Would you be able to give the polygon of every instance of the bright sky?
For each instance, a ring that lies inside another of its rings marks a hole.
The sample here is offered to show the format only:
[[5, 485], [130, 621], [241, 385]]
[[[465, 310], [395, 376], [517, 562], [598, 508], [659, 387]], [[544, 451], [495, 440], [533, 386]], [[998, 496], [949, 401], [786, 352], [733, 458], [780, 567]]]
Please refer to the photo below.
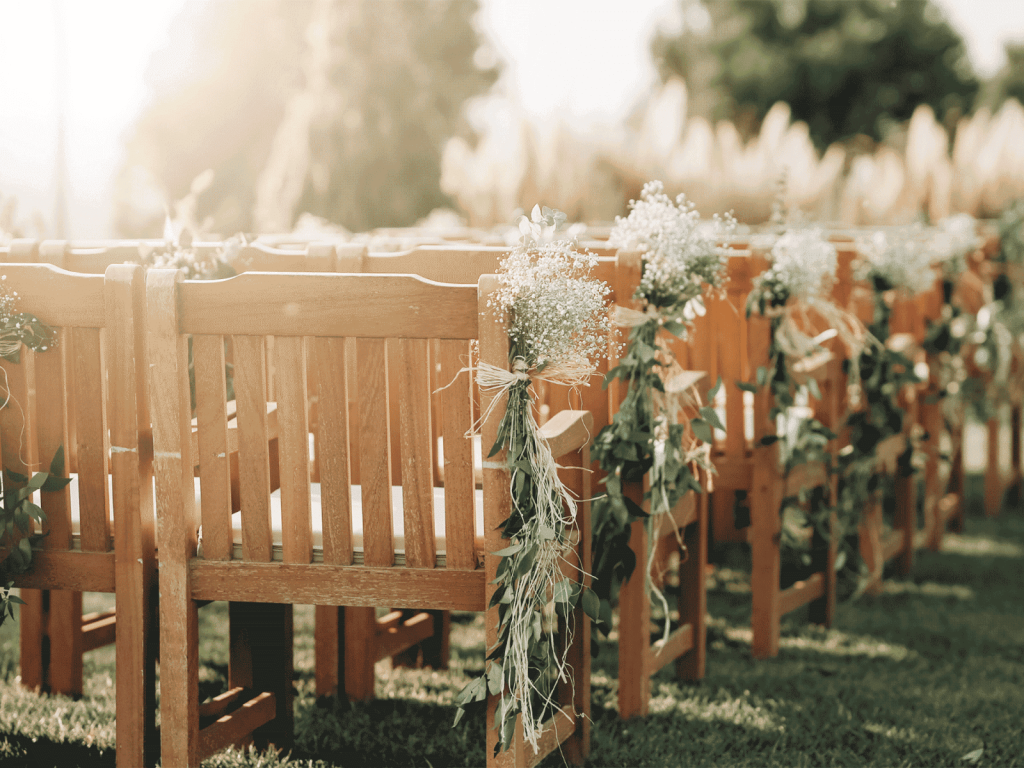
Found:
[[[121, 140], [147, 97], [144, 76], [149, 56], [166, 42], [166, 28], [184, 0], [32, 0], [0, 0], [0, 105], [6, 108], [0, 120], [0, 195], [17, 195], [24, 218], [37, 211], [52, 223], [59, 53], [65, 51], [68, 103], [66, 126], [71, 216], [70, 237], [110, 237], [111, 186], [122, 157]], [[672, 23], [676, 0], [482, 0], [481, 26], [507, 63], [506, 86], [531, 114], [609, 123], [625, 113], [654, 79], [647, 43], [658, 22]], [[965, 37], [975, 66], [984, 74], [994, 73], [1003, 63], [1002, 40], [1024, 38], [1024, 0], [936, 0]], [[65, 46], [57, 45], [56, 8], [63, 7]]]

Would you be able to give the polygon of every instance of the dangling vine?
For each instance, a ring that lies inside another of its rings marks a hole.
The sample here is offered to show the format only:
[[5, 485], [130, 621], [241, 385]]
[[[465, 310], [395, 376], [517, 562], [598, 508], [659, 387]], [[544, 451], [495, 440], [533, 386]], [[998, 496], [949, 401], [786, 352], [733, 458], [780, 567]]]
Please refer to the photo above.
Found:
[[[30, 477], [6, 468], [0, 478], [0, 492], [3, 496], [0, 511], [0, 609], [0, 626], [8, 616], [13, 617], [15, 604], [23, 604], [22, 600], [11, 592], [15, 576], [28, 571], [32, 563], [32, 546], [42, 538], [43, 534], [33, 534], [33, 521], [41, 526], [45, 521], [45, 513], [32, 499], [37, 491], [53, 492], [61, 490], [70, 483], [70, 478], [62, 478], [64, 467], [63, 448], [56, 452], [47, 472], [36, 472]], [[17, 293], [0, 288], [0, 358], [20, 365], [22, 347], [43, 353], [56, 346], [55, 333], [31, 314], [15, 312]], [[21, 407], [13, 400], [6, 379], [1, 408]]]
[[[688, 491], [702, 492], [696, 468], [713, 471], [707, 457], [714, 429], [725, 429], [714, 408], [678, 386], [681, 371], [667, 343], [667, 336], [684, 338], [690, 321], [703, 312], [703, 291], [720, 289], [724, 280], [724, 260], [716, 241], [733, 226], [731, 220], [716, 220], [710, 228], [702, 227], [697, 210], [680, 195], [674, 201], [666, 195], [660, 182], [649, 182], [639, 200], [631, 202], [629, 216], [617, 218], [609, 245], [643, 254], [641, 280], [632, 299], [641, 309], [617, 307], [615, 323], [630, 328], [628, 351], [606, 376], [605, 386], [618, 379], [625, 385], [625, 396], [611, 423], [603, 428], [595, 440], [592, 455], [604, 473], [605, 494], [593, 504], [595, 589], [601, 600], [599, 629], [607, 633], [611, 627], [611, 604], [636, 568], [635, 556], [629, 546], [631, 523], [644, 519], [651, 541], [661, 516], [670, 511]], [[650, 513], [623, 492], [625, 483], [640, 483], [649, 475], [649, 490], [644, 493]], [[698, 407], [700, 416], [685, 423], [678, 420], [683, 405]], [[653, 588], [649, 569], [645, 568], [645, 592], [665, 600]], [[707, 395], [712, 402], [719, 385]]]
[[489, 609], [498, 606], [498, 641], [489, 651], [485, 673], [467, 685], [457, 698], [457, 724], [469, 703], [484, 699], [488, 693], [501, 696], [497, 713], [498, 751], [510, 748], [514, 734], [517, 715], [521, 717], [525, 741], [537, 751], [541, 727], [555, 706], [551, 682], [567, 677], [565, 654], [569, 643], [560, 652], [550, 628], [550, 607], [565, 619], [580, 600], [583, 611], [594, 620], [598, 617], [598, 599], [590, 589], [581, 589], [582, 572], [577, 581], [563, 576], [563, 569], [569, 567], [577, 502], [558, 478], [556, 464], [534, 418], [531, 382], [541, 380], [574, 386], [587, 384], [594, 370], [594, 361], [606, 353], [610, 329], [604, 300], [609, 288], [589, 275], [597, 260], [589, 253], [579, 253], [573, 240], [541, 241], [565, 219], [559, 212], [534, 208], [532, 220], [521, 221], [522, 241], [501, 264], [498, 289], [491, 306], [510, 315], [510, 370], [480, 364], [475, 373], [481, 389], [508, 395], [491, 456], [506, 448], [513, 510], [500, 529], [510, 545], [493, 554], [501, 557]]

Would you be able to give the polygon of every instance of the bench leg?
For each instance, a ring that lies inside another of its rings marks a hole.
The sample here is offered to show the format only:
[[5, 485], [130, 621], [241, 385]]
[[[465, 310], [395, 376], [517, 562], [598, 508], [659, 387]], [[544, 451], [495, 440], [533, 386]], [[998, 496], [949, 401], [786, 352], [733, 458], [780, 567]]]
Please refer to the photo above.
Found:
[[372, 607], [344, 607], [339, 610], [339, 636], [344, 639], [342, 652], [344, 672], [344, 689], [349, 701], [367, 701], [375, 698], [375, 666], [378, 646], [377, 635], [376, 609]]
[[708, 548], [708, 496], [705, 492], [697, 497], [698, 521], [688, 526], [684, 532], [685, 558], [679, 565], [679, 607], [681, 624], [690, 624], [693, 629], [693, 648], [676, 660], [676, 673], [680, 679], [689, 681], [701, 679], [705, 676], [707, 621], [706, 591]]
[[[623, 719], [646, 715], [650, 693], [650, 679], [645, 663], [650, 645], [651, 625], [650, 600], [644, 588], [647, 562], [648, 537], [644, 522], [638, 519], [631, 524], [629, 545], [636, 558], [636, 565], [630, 579], [622, 585], [619, 595], [619, 686], [618, 699], [620, 715]], [[637, 484], [636, 488], [643, 492]]]
[[293, 633], [292, 606], [273, 603], [231, 603], [229, 605], [230, 629], [230, 658], [229, 687], [244, 687], [258, 692], [269, 691], [276, 696], [277, 707], [274, 719], [254, 732], [253, 739], [259, 749], [271, 744], [286, 748], [293, 740]]
[[48, 631], [50, 652], [49, 657], [49, 688], [52, 693], [78, 697], [82, 695], [83, 689], [82, 601], [82, 593], [53, 589], [50, 594], [49, 627]]
[[18, 618], [20, 641], [21, 684], [31, 690], [42, 690], [47, 681], [44, 675], [44, 670], [48, 665], [49, 645], [45, 638], [46, 614], [49, 603], [49, 591], [35, 589], [20, 589], [20, 597], [25, 603], [19, 607]]

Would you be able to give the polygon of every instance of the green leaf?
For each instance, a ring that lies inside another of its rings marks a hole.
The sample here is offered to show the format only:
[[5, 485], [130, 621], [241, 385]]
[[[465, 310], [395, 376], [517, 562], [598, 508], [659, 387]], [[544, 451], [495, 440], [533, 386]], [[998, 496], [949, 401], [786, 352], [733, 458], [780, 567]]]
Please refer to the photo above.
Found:
[[586, 586], [582, 593], [582, 608], [585, 614], [592, 620], [596, 622], [600, 621], [601, 615], [601, 601], [593, 590]]
[[814, 378], [809, 378], [807, 382], [807, 387], [811, 395], [817, 400], [822, 400], [822, 395], [819, 386], [817, 382]]
[[64, 473], [64, 451], [63, 444], [61, 444], [56, 451], [50, 464], [49, 473], [51, 476], [62, 477]]
[[706, 443], [711, 443], [713, 440], [713, 434], [711, 428], [705, 420], [699, 418], [695, 418], [690, 421], [690, 425], [697, 438]]
[[765, 367], [762, 366], [757, 368], [756, 375], [756, 381], [758, 386], [764, 386], [768, 380], [769, 370]]
[[702, 417], [714, 427], [721, 430], [725, 431], [725, 426], [721, 421], [715, 409], [710, 406], [704, 406], [699, 409], [699, 411]]
[[507, 547], [492, 553], [493, 555], [501, 557], [510, 557], [518, 553], [523, 548], [523, 544], [521, 542], [517, 542]]
[[734, 383], [736, 387], [745, 392], [756, 393], [759, 389], [758, 385], [754, 383], [743, 382], [738, 380]]
[[561, 580], [554, 585], [552, 598], [555, 603], [567, 604], [571, 602], [574, 594], [574, 584], [570, 579], [566, 578]]
[[26, 488], [33, 490], [39, 490], [45, 484], [48, 474], [44, 472], [36, 472], [28, 482]]
[[487, 688], [491, 695], [500, 695], [503, 691], [501, 668], [497, 663], [491, 663], [488, 668], [487, 673]]
[[719, 376], [715, 384], [707, 393], [707, 398], [709, 402], [714, 400], [721, 388], [723, 382], [721, 376]]
[[664, 323], [665, 330], [677, 337], [681, 338], [686, 333], [686, 324], [674, 320]]

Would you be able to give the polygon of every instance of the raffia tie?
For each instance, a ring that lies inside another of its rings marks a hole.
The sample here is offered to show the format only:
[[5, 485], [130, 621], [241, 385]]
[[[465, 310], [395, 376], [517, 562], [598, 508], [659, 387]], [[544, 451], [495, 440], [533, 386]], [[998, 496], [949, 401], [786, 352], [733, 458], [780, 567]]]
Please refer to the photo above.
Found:
[[[537, 754], [543, 729], [534, 711], [533, 697], [536, 687], [529, 678], [529, 638], [522, 628], [533, 611], [532, 595], [548, 591], [562, 571], [567, 545], [556, 540], [539, 540], [538, 566], [523, 576], [509, 607], [509, 621], [512, 628], [502, 667], [503, 687], [512, 679], [505, 671], [505, 663], [516, 671], [513, 685], [509, 690], [511, 697], [519, 703], [524, 738]], [[533, 498], [537, 520], [546, 527], [571, 526], [575, 523], [578, 502], [557, 475], [558, 466], [547, 442], [542, 434], [530, 408], [526, 412], [525, 428], [531, 434], [524, 442], [527, 452], [525, 458], [533, 469], [534, 489]], [[503, 393], [507, 395], [513, 387], [527, 385], [534, 379], [556, 384], [576, 386], [586, 383], [595, 371], [586, 360], [572, 360], [557, 364], [549, 364], [539, 371], [529, 369], [524, 358], [515, 358], [511, 371], [486, 363], [480, 363], [473, 368], [480, 389], [495, 395], [473, 429], [475, 430], [491, 416]], [[564, 681], [570, 680], [566, 656], [554, 653], [556, 673]], [[510, 484], [514, 482], [513, 472], [509, 477]]]
[[[785, 307], [772, 309], [765, 313], [769, 317], [781, 317], [781, 321], [775, 332], [775, 343], [782, 353], [793, 359], [801, 359], [814, 353], [825, 340], [838, 337], [846, 349], [850, 367], [848, 393], [851, 406], [855, 408], [859, 405], [861, 394], [859, 368], [859, 357], [868, 345], [882, 345], [855, 315], [829, 301], [816, 296], [789, 302]], [[828, 327], [824, 332], [811, 336], [804, 332], [797, 322], [797, 318], [803, 320], [805, 326], [811, 326], [809, 311], [815, 312]]]

